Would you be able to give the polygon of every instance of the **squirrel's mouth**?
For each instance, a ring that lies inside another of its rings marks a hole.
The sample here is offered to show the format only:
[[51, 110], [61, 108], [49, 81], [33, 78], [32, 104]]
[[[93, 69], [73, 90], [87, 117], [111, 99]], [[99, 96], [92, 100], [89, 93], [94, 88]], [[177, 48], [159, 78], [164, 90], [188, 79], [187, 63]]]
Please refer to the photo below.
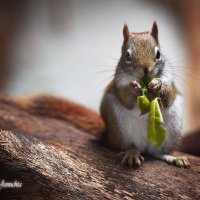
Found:
[[152, 78], [151, 76], [146, 75], [142, 77], [140, 81], [143, 85], [147, 85], [151, 82]]
[[154, 78], [153, 74], [149, 74], [147, 75], [143, 75], [141, 78], [141, 80], [149, 80]]

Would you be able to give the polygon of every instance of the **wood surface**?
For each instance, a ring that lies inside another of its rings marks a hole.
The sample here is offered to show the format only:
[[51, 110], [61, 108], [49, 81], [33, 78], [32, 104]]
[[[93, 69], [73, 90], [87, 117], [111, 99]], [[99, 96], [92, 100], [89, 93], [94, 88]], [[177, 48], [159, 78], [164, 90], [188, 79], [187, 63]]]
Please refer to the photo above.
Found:
[[55, 200], [70, 199], [153, 199], [200, 199], [200, 158], [182, 153], [178, 152], [174, 152], [175, 155], [187, 155], [191, 164], [191, 169], [181, 169], [153, 159], [146, 157], [143, 166], [137, 169], [124, 168], [120, 166], [120, 161], [115, 158], [117, 153], [105, 147], [99, 142], [94, 134], [79, 128], [71, 122], [61, 119], [45, 116], [33, 111], [24, 101], [4, 96], [0, 96], [0, 129], [3, 129], [0, 133], [0, 180], [12, 181], [17, 180], [23, 184], [21, 188], [0, 189], [0, 199], [11, 200], [34, 200], [51, 199]]

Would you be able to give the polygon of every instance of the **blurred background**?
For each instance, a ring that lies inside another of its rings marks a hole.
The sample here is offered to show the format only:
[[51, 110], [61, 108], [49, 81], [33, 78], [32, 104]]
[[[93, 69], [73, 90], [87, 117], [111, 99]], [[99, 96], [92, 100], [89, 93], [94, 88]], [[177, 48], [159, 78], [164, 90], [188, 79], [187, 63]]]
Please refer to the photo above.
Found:
[[174, 77], [180, 90], [183, 94], [186, 101], [185, 109], [184, 128], [184, 134], [200, 128], [200, 88], [199, 84], [200, 64], [200, 0], [185, 1], [175, 0], [165, 0], [161, 1], [155, 0], [100, 0], [102, 1], [93, 0], [0, 0], [0, 82], [1, 92], [11, 95], [20, 96], [29, 95], [35, 93], [50, 93], [62, 96], [73, 100], [98, 111], [101, 98], [105, 87], [112, 78], [114, 70], [120, 56], [121, 47], [123, 39], [122, 30], [124, 23], [127, 23], [132, 31], [137, 32], [151, 30], [152, 24], [156, 19], [159, 29], [159, 38], [163, 54], [170, 60], [171, 64], [174, 68]]

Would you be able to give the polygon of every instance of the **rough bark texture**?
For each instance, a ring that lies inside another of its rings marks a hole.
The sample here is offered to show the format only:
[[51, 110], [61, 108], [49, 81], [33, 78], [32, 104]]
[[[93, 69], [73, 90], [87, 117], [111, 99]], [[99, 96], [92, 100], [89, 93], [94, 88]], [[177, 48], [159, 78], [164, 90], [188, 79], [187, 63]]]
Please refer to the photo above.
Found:
[[[0, 199], [17, 199], [22, 200], [27, 199], [31, 200], [50, 199], [60, 200], [65, 199], [151, 199], [200, 199], [200, 188], [199, 184], [200, 178], [200, 158], [187, 155], [192, 166], [192, 169], [181, 169], [167, 164], [163, 162], [146, 158], [142, 167], [138, 169], [134, 169], [122, 168], [115, 156], [117, 152], [112, 151], [103, 146], [97, 141], [96, 136], [88, 133], [82, 129], [80, 129], [71, 122], [60, 119], [37, 114], [37, 111], [33, 113], [24, 101], [21, 101], [1, 96], [0, 99], [0, 129], [4, 129], [0, 133], [0, 180], [12, 181], [16, 180], [23, 183], [22, 188], [8, 189], [0, 189]], [[186, 155], [176, 151], [174, 154], [181, 155]]]

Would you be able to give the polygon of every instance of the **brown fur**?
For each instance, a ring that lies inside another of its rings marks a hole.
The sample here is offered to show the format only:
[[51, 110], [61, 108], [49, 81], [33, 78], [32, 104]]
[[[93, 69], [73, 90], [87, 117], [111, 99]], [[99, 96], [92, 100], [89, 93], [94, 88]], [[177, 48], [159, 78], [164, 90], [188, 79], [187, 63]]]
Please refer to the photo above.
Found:
[[129, 29], [127, 25], [128, 24], [125, 24], [123, 29], [123, 33], [124, 39], [127, 39], [130, 35]]
[[71, 101], [70, 100], [57, 97], [50, 95], [40, 95], [38, 96], [33, 96], [18, 100], [23, 107], [30, 112], [31, 112], [38, 115], [42, 115], [67, 121], [67, 122], [71, 123], [76, 127], [84, 131], [88, 132], [97, 136], [100, 136], [104, 130], [104, 124], [102, 120], [97, 113], [85, 107]]
[[151, 91], [153, 92], [149, 94], [153, 97], [151, 98], [159, 97], [161, 98], [162, 106], [165, 108], [170, 107], [168, 106], [172, 105], [173, 101], [175, 100], [176, 96], [179, 92], [180, 95], [180, 93], [177, 89], [174, 83], [170, 84], [170, 85], [163, 83], [162, 84], [161, 88], [157, 91]]
[[158, 28], [156, 22], [154, 22], [153, 25], [151, 32], [151, 34], [155, 39], [158, 43]]
[[168, 107], [172, 104], [175, 99], [176, 95], [179, 93], [174, 83], [171, 85], [162, 84], [161, 90], [160, 90], [159, 94], [161, 98], [162, 103], [164, 107]]

